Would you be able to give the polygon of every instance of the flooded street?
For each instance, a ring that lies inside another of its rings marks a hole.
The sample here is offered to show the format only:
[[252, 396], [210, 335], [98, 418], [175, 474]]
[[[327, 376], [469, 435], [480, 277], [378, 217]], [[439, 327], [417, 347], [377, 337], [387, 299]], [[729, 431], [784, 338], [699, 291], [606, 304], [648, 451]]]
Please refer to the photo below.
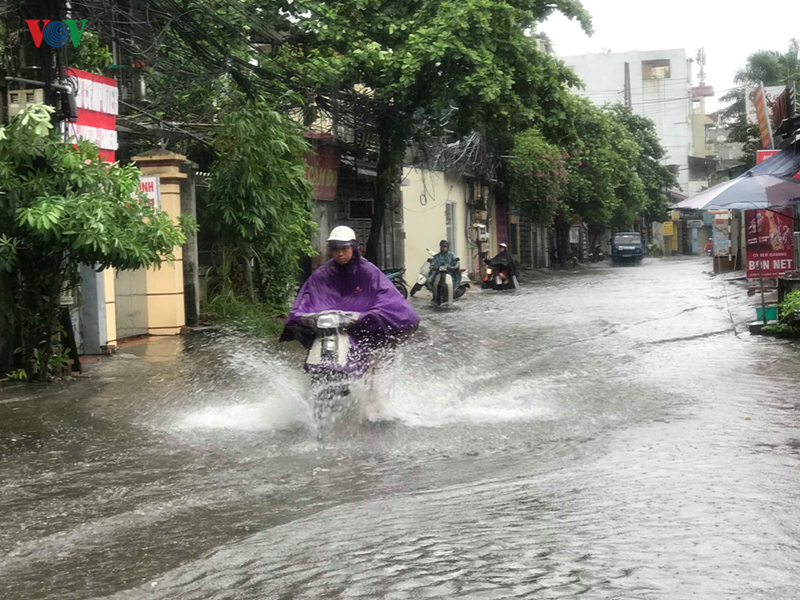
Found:
[[754, 313], [741, 283], [710, 276], [708, 259], [647, 260], [641, 267], [613, 268], [609, 265], [535, 279], [518, 294], [474, 291], [448, 311], [436, 311], [422, 297], [411, 300], [422, 316], [422, 328], [375, 377], [372, 389], [359, 390], [366, 417], [343, 421], [322, 443], [315, 440], [299, 350], [207, 332], [135, 345], [88, 367], [89, 377], [48, 387], [17, 387], [0, 390], [0, 590], [8, 600], [112, 598], [116, 599], [471, 598], [769, 599], [797, 597], [800, 578], [800, 345], [749, 335], [746, 324]]

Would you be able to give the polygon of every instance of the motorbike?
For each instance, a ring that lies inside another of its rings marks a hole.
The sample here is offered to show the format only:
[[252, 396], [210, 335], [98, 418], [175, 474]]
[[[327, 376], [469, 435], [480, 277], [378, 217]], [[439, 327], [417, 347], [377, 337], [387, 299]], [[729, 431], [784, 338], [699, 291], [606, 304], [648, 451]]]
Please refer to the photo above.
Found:
[[604, 253], [600, 245], [596, 245], [590, 253], [589, 258], [591, 262], [602, 262], [605, 258]]
[[[452, 303], [454, 299], [462, 297], [471, 286], [466, 276], [466, 269], [460, 267], [460, 259], [456, 258], [456, 266], [450, 267], [438, 267], [439, 271], [431, 284], [429, 277], [432, 259], [436, 253], [429, 249], [425, 249], [432, 256], [421, 266], [417, 280], [409, 295], [413, 296], [419, 291], [424, 288], [428, 289], [433, 295], [433, 302], [438, 305]], [[453, 279], [452, 272], [456, 269], [460, 269], [462, 276], [459, 285], [453, 290]]]
[[351, 384], [364, 375], [369, 367], [367, 354], [361, 352], [348, 330], [358, 320], [360, 313], [330, 310], [318, 313], [302, 315], [301, 322], [313, 331], [314, 337], [304, 364], [304, 370], [311, 375], [312, 406], [314, 418], [317, 428], [317, 438], [321, 439], [326, 424], [335, 419], [334, 415], [345, 410]]
[[515, 275], [510, 273], [510, 268], [506, 265], [494, 263], [489, 259], [485, 259], [486, 268], [482, 283], [482, 289], [503, 290], [514, 290], [519, 289], [519, 284]]
[[400, 292], [404, 299], [408, 300], [408, 285], [403, 276], [407, 270], [403, 268], [398, 269], [394, 268], [392, 269], [386, 269], [382, 271], [390, 280], [396, 289]]

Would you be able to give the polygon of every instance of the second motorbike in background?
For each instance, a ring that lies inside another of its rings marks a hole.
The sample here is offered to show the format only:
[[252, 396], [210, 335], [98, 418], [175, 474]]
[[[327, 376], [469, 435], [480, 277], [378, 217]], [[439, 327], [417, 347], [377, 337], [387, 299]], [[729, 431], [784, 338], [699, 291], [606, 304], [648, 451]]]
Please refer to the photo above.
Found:
[[494, 262], [489, 259], [485, 259], [486, 266], [482, 282], [481, 289], [502, 290], [515, 290], [520, 289], [516, 277], [511, 271], [509, 266]]
[[[432, 250], [426, 249], [431, 257], [421, 266], [417, 280], [410, 293], [411, 297], [424, 288], [428, 289], [433, 295], [433, 302], [437, 305], [448, 304], [461, 297], [471, 285], [465, 276], [466, 269], [461, 269], [459, 259], [456, 259], [456, 264], [452, 267], [437, 267], [437, 273], [432, 279], [430, 276], [432, 259], [435, 254]], [[453, 274], [455, 270], [459, 270], [462, 275], [459, 285], [455, 286]]]
[[404, 299], [408, 299], [408, 285], [403, 276], [406, 273], [404, 268], [397, 269], [396, 267], [391, 269], [384, 269], [383, 272], [390, 280], [396, 289], [400, 292]]

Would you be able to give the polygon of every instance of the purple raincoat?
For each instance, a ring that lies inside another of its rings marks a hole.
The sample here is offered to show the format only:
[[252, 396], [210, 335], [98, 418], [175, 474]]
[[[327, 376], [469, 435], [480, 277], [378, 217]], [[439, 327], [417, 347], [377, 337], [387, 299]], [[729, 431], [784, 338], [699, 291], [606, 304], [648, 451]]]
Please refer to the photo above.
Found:
[[340, 265], [331, 259], [318, 268], [302, 286], [291, 310], [280, 341], [298, 340], [308, 349], [313, 341], [313, 333], [301, 323], [301, 315], [329, 310], [352, 311], [362, 313], [352, 330], [355, 346], [369, 350], [389, 342], [399, 334], [413, 329], [419, 324], [419, 316], [396, 289], [388, 278], [374, 265], [359, 255], [355, 249], [353, 257], [347, 265]]

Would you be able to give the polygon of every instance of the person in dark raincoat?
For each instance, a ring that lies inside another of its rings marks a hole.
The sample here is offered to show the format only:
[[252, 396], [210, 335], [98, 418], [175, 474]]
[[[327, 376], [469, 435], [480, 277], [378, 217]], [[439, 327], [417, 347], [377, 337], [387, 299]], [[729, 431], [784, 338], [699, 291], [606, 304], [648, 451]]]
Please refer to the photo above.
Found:
[[499, 244], [500, 252], [493, 258], [489, 262], [496, 265], [500, 265], [507, 268], [509, 272], [509, 276], [516, 276], [516, 268], [513, 259], [508, 251], [507, 245], [504, 243]]
[[[431, 269], [428, 275], [428, 284], [433, 285], [433, 280], [437, 272], [438, 267], [455, 267], [458, 262], [453, 252], [449, 251], [449, 242], [446, 240], [440, 240], [440, 252], [433, 256], [431, 263]], [[453, 288], [457, 289], [461, 279], [461, 272], [459, 268], [454, 268], [449, 271], [453, 278]]]
[[500, 267], [504, 267], [507, 271], [508, 276], [511, 280], [514, 289], [519, 290], [520, 288], [519, 282], [517, 277], [516, 266], [511, 256], [505, 243], [499, 244], [500, 252], [495, 257], [490, 260], [485, 260], [486, 264], [495, 268]]
[[419, 323], [419, 316], [380, 269], [361, 256], [356, 245], [356, 235], [350, 227], [340, 226], [333, 229], [327, 242], [333, 257], [318, 268], [302, 286], [291, 310], [280, 339], [281, 342], [296, 340], [309, 349], [314, 337], [313, 331], [302, 323], [302, 316], [327, 310], [351, 311], [360, 313], [359, 320], [352, 326], [351, 334], [357, 347], [368, 351], [390, 343], [403, 333], [412, 331]]

